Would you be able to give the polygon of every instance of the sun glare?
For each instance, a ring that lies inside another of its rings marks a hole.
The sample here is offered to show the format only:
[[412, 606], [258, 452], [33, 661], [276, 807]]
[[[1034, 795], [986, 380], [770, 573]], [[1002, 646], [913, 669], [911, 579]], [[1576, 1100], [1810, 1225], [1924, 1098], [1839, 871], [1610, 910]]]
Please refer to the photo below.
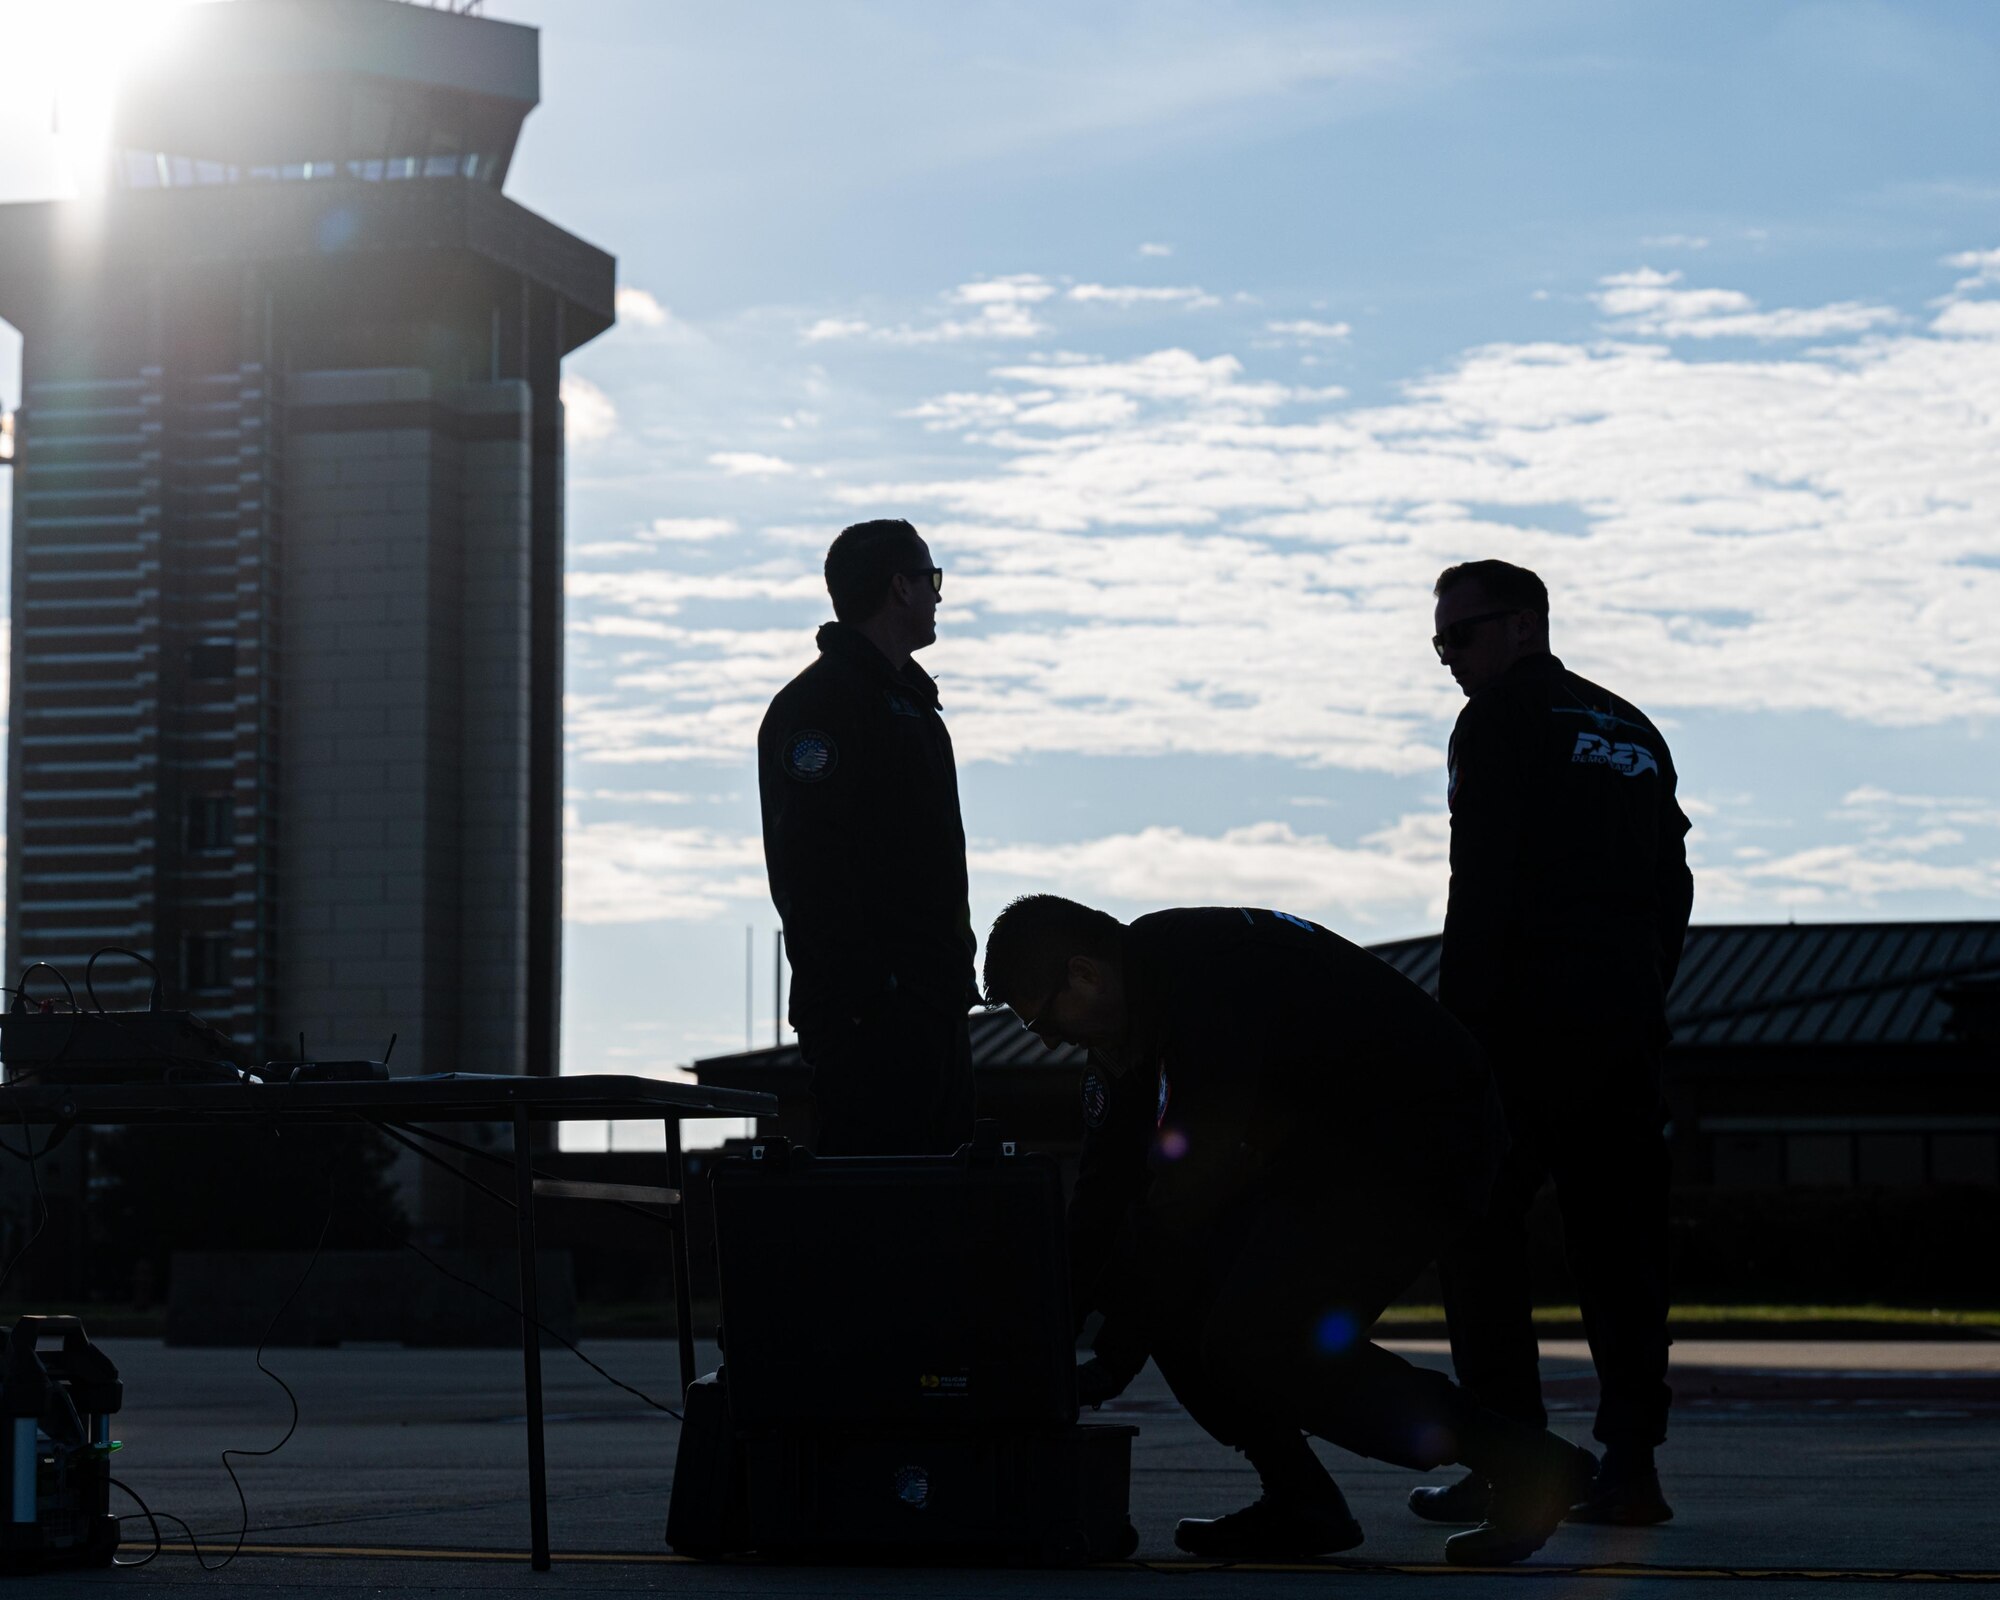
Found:
[[0, 0], [0, 98], [19, 109], [39, 108], [56, 137], [69, 178], [80, 191], [100, 187], [105, 178], [115, 96], [122, 74], [165, 41], [184, 6], [179, 0]]

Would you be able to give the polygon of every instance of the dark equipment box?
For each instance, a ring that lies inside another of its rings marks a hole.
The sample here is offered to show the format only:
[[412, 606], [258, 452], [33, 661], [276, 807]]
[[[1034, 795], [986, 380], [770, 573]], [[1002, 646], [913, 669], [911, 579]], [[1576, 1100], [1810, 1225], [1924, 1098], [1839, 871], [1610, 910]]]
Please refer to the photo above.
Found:
[[1132, 1426], [1086, 1425], [1036, 1430], [835, 1427], [739, 1434], [729, 1425], [723, 1374], [709, 1374], [689, 1390], [667, 1527], [667, 1541], [681, 1554], [707, 1559], [750, 1551], [786, 1561], [969, 1562], [1060, 1567], [1130, 1557], [1138, 1543], [1128, 1512]]
[[[59, 1565], [109, 1566], [119, 1546], [119, 1522], [109, 1509], [111, 1439], [109, 1418], [122, 1408], [122, 1385], [113, 1362], [89, 1341], [79, 1318], [23, 1316], [14, 1323], [0, 1352], [0, 1558], [0, 1571], [25, 1571]], [[59, 1350], [41, 1351], [41, 1341], [60, 1336]]]
[[731, 1419], [740, 1432], [819, 1425], [1063, 1427], [1076, 1422], [1074, 1330], [1070, 1320], [1060, 1175], [1052, 1157], [1012, 1154], [988, 1133], [953, 1157], [820, 1158], [773, 1139], [713, 1168], [712, 1188]]
[[1128, 1556], [1138, 1543], [1127, 1514], [1132, 1427], [1079, 1426], [1059, 1169], [1047, 1156], [1019, 1155], [986, 1122], [954, 1157], [816, 1158], [777, 1139], [751, 1145], [746, 1156], [719, 1161], [711, 1172], [725, 1366], [688, 1389], [666, 1536], [676, 1551], [703, 1559], [750, 1551], [782, 1559], [1071, 1565]]

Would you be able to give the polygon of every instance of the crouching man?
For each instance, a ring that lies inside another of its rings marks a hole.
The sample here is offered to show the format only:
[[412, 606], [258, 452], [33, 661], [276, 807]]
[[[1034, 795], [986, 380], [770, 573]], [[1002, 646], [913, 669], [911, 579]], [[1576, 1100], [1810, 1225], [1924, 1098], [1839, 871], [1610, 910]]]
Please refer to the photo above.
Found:
[[1477, 1045], [1434, 1001], [1385, 963], [1312, 922], [1264, 910], [1220, 908], [1165, 910], [1123, 925], [1107, 914], [1049, 894], [1010, 904], [988, 937], [984, 974], [988, 1002], [1007, 1005], [1045, 1044], [1089, 1047], [1093, 1065], [1082, 1086], [1086, 1138], [1069, 1220], [1076, 1315], [1100, 1309], [1106, 1322], [1079, 1382], [1092, 1403], [1119, 1393], [1150, 1353], [1183, 1406], [1215, 1438], [1243, 1452], [1261, 1476], [1263, 1496], [1247, 1510], [1178, 1524], [1176, 1543], [1204, 1557], [1296, 1557], [1352, 1548], [1363, 1534], [1303, 1435], [1418, 1471], [1460, 1461], [1495, 1485], [1485, 1523], [1447, 1539], [1447, 1559], [1470, 1566], [1517, 1562], [1540, 1548], [1590, 1482], [1595, 1459], [1550, 1433], [1487, 1411], [1442, 1374], [1418, 1368], [1368, 1340], [1374, 1321], [1481, 1209], [1505, 1143], [1495, 1092]]

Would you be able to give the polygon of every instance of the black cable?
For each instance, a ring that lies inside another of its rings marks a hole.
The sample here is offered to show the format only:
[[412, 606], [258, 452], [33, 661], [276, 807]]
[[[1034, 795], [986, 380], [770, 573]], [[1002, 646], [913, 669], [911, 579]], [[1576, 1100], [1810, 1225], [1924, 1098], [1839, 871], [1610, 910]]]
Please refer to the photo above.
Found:
[[[375, 1121], [374, 1126], [387, 1133], [393, 1126], [404, 1132], [445, 1146], [475, 1159], [510, 1168], [516, 1164], [514, 1158], [480, 1148], [412, 1123], [390, 1124]], [[675, 1226], [673, 1219], [657, 1211], [620, 1200], [599, 1201], [655, 1224], [671, 1228]], [[555, 1176], [531, 1165], [531, 1176], [547, 1179]], [[500, 1197], [494, 1190], [484, 1189], [487, 1193], [511, 1208], [514, 1201]], [[467, 1182], [476, 1182], [461, 1171], [458, 1175]]]
[[[158, 1517], [137, 1493], [119, 1479], [111, 1476], [108, 1480], [112, 1487], [119, 1489], [140, 1506], [140, 1512], [135, 1514], [120, 1514], [119, 1523], [142, 1515], [151, 1525], [154, 1541], [152, 1551], [143, 1559], [132, 1561], [113, 1560], [113, 1567], [133, 1569], [147, 1565], [162, 1553], [164, 1543]], [[163, 1513], [169, 1521], [179, 1522], [188, 1535], [191, 1546], [195, 1542], [191, 1529], [177, 1517]]]
[[[518, 1210], [515, 1202], [402, 1135], [397, 1128], [370, 1118], [362, 1118], [393, 1140], [509, 1209]], [[535, 1326], [573, 1354], [588, 1367], [609, 1382], [678, 1421], [685, 1420], [680, 1412], [617, 1378], [582, 1352], [575, 1344], [537, 1318], [533, 1318]], [[405, 1235], [399, 1241], [446, 1278], [470, 1288], [499, 1304], [518, 1317], [527, 1315], [521, 1307], [479, 1284], [453, 1273], [432, 1258]], [[474, 1155], [489, 1155], [442, 1135], [428, 1134], [439, 1141]], [[426, 1130], [411, 1127], [405, 1131], [426, 1135]], [[395, 1237], [395, 1232], [385, 1225], [384, 1230]], [[505, 1161], [501, 1157], [489, 1156], [494, 1161]]]
[[256, 1366], [284, 1392], [292, 1411], [285, 1433], [272, 1446], [261, 1449], [224, 1449], [219, 1456], [239, 1500], [240, 1524], [234, 1547], [227, 1556], [212, 1564], [205, 1556], [192, 1527], [183, 1519], [166, 1512], [154, 1513], [130, 1487], [117, 1480], [111, 1480], [142, 1507], [140, 1513], [121, 1516], [121, 1522], [142, 1514], [153, 1527], [156, 1542], [153, 1552], [141, 1561], [113, 1563], [127, 1567], [145, 1566], [161, 1552], [160, 1519], [179, 1525], [203, 1571], [211, 1573], [222, 1571], [237, 1558], [246, 1542], [249, 1522], [247, 1499], [230, 1457], [262, 1458], [274, 1455], [287, 1444], [299, 1425], [300, 1409], [297, 1396], [285, 1380], [264, 1362], [264, 1351], [277, 1326], [308, 1281], [321, 1256], [337, 1209], [330, 1204], [309, 1262], [264, 1331], [253, 1358]]
[[421, 1159], [439, 1167], [463, 1183], [478, 1190], [500, 1205], [510, 1210], [517, 1209], [513, 1199], [484, 1184], [408, 1137], [396, 1127], [367, 1117], [360, 1118], [398, 1144], [409, 1150]]
[[[583, 1353], [574, 1343], [537, 1317], [530, 1319], [539, 1330], [568, 1350], [589, 1368], [614, 1386], [636, 1397], [649, 1406], [672, 1417], [677, 1421], [684, 1421], [683, 1414], [619, 1379]], [[505, 1297], [448, 1269], [429, 1255], [405, 1235], [398, 1241], [444, 1277], [476, 1292], [500, 1305], [517, 1317], [527, 1317], [522, 1308]], [[395, 1231], [384, 1224], [384, 1231], [395, 1237]]]

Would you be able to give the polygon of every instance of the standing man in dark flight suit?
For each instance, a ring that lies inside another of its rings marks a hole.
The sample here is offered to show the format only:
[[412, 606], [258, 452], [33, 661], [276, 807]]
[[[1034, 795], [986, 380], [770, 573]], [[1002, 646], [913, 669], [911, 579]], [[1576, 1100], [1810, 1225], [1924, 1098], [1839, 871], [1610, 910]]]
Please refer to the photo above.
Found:
[[813, 1077], [818, 1153], [830, 1155], [948, 1153], [970, 1137], [974, 1115], [967, 1011], [976, 997], [964, 842], [952, 744], [940, 714], [938, 686], [910, 657], [935, 641], [943, 572], [912, 525], [900, 519], [850, 525], [834, 540], [824, 564], [835, 619], [817, 632], [820, 656], [775, 697], [758, 733], [759, 773], [766, 866], [793, 971], [789, 1014]]
[[1286, 914], [1238, 907], [1160, 911], [1130, 924], [1050, 894], [1015, 901], [990, 932], [984, 980], [988, 1002], [1007, 1004], [1045, 1043], [1089, 1046], [1094, 1065], [1082, 1088], [1086, 1144], [1069, 1215], [1076, 1312], [1105, 1311], [1096, 1359], [1079, 1372], [1080, 1395], [1092, 1404], [1118, 1393], [1150, 1352], [1185, 1407], [1213, 1436], [1245, 1452], [1263, 1479], [1264, 1497], [1242, 1512], [1178, 1525], [1177, 1543], [1201, 1555], [1235, 1558], [1315, 1555], [1358, 1545], [1363, 1533], [1303, 1436], [1308, 1431], [1352, 1451], [1420, 1470], [1462, 1460], [1498, 1485], [1483, 1525], [1447, 1541], [1447, 1558], [1460, 1565], [1517, 1562], [1541, 1547], [1590, 1478], [1594, 1458], [1545, 1431], [1492, 1414], [1441, 1374], [1422, 1370], [1368, 1341], [1373, 1322], [1485, 1201], [1503, 1142], [1496, 1096], [1478, 1047], [1433, 1000], [1382, 961], [1317, 925]]
[[[1567, 670], [1549, 650], [1548, 592], [1536, 574], [1496, 560], [1450, 567], [1436, 580], [1435, 649], [1467, 697], [1450, 741], [1451, 874], [1438, 998], [1487, 1048], [1513, 1140], [1483, 1226], [1439, 1261], [1458, 1379], [1489, 1407], [1525, 1423], [1544, 1422], [1527, 1266], [1525, 1214], [1544, 1181], [1553, 1180], [1601, 1394], [1594, 1435], [1606, 1447], [1599, 1475], [1570, 1520], [1645, 1525], [1670, 1519], [1653, 1461], [1667, 1424], [1667, 1233], [1669, 1168], [1661, 1078], [1666, 1000], [1682, 951], [1693, 896], [1673, 761], [1661, 732], [1631, 704]], [[1490, 1491], [1476, 1473], [1461, 1483], [1414, 1491], [1411, 1508], [1432, 1521], [1474, 1521], [1484, 1514]]]

